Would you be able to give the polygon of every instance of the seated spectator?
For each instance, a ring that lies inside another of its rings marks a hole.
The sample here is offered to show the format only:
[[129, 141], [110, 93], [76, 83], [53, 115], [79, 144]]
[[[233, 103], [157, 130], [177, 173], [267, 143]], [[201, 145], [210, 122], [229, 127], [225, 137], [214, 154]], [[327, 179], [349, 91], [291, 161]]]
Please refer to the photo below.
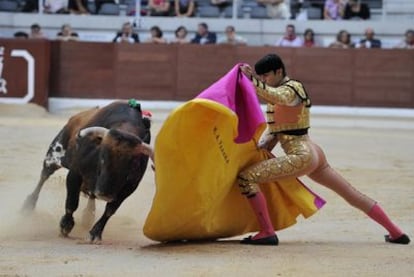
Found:
[[365, 31], [365, 38], [360, 40], [360, 41], [357, 46], [357, 47], [362, 48], [381, 48], [381, 41], [378, 39], [374, 38], [375, 34], [373, 29], [371, 28], [367, 28]]
[[370, 18], [370, 10], [367, 4], [359, 2], [361, 1], [359, 0], [349, 0], [346, 4], [343, 18], [349, 20], [355, 20], [353, 19], [360, 20], [366, 20]]
[[188, 32], [185, 26], [179, 26], [175, 31], [175, 37], [171, 42], [171, 43], [184, 44], [190, 43], [190, 40], [187, 38]]
[[170, 14], [170, 1], [168, 0], [149, 0], [148, 5], [149, 15], [152, 16], [169, 16]]
[[414, 49], [414, 29], [410, 29], [405, 32], [405, 37], [403, 41], [402, 41], [393, 48], [410, 49]]
[[118, 32], [113, 40], [113, 42], [120, 43], [138, 43], [140, 42], [138, 33], [135, 32], [134, 33], [132, 24], [129, 22], [123, 23], [121, 31]]
[[212, 32], [209, 31], [208, 26], [207, 24], [203, 22], [198, 24], [197, 32], [195, 36], [191, 41], [191, 43], [196, 44], [215, 44], [217, 40], [217, 38], [216, 33]]
[[257, 3], [265, 6], [266, 8], [267, 13], [268, 17], [276, 19], [290, 19], [291, 16], [290, 11], [290, 7], [288, 1], [282, 0], [257, 0]]
[[70, 12], [68, 6], [68, 0], [45, 0], [44, 5], [44, 11], [45, 13], [54, 14], [69, 14]]
[[26, 32], [20, 31], [16, 31], [18, 32], [15, 32], [13, 37], [17, 39], [28, 39], [29, 37], [29, 36]]
[[30, 28], [31, 29], [30, 36], [31, 39], [46, 39], [46, 37], [43, 33], [39, 24], [35, 23], [36, 24], [32, 24]]
[[325, 20], [340, 20], [343, 18], [345, 6], [345, 1], [343, 0], [325, 0], [323, 15]]
[[302, 47], [303, 43], [302, 39], [296, 35], [295, 26], [292, 24], [288, 24], [286, 27], [285, 35], [276, 42], [275, 46], [284, 47]]
[[146, 43], [162, 44], [166, 44], [167, 42], [168, 41], [164, 38], [163, 37], [163, 33], [159, 26], [154, 26], [150, 28], [151, 37], [146, 40]]
[[346, 30], [342, 30], [340, 31], [339, 31], [336, 37], [336, 41], [330, 44], [329, 47], [332, 48], [341, 48], [345, 49], [350, 48], [354, 48], [354, 45], [351, 40], [351, 35]]
[[175, 16], [180, 17], [193, 17], [195, 13], [195, 9], [196, 3], [195, 5], [195, 0], [174, 0], [174, 6]]
[[89, 14], [88, 5], [88, 0], [68, 0], [68, 6], [70, 13], [77, 14]]
[[307, 29], [306, 29], [303, 36], [304, 36], [303, 45], [305, 47], [314, 47], [316, 46], [315, 39], [315, 34], [313, 30], [309, 28]]
[[66, 41], [78, 41], [79, 39], [79, 37], [77, 33], [73, 31], [70, 25], [68, 24], [64, 24], [63, 26], [62, 24], [61, 30], [57, 35], [57, 40]]
[[246, 39], [236, 34], [236, 32], [234, 26], [230, 26], [232, 25], [228, 26], [227, 26], [225, 30], [225, 37], [220, 40], [219, 43], [220, 44], [240, 45], [246, 45], [247, 43]]

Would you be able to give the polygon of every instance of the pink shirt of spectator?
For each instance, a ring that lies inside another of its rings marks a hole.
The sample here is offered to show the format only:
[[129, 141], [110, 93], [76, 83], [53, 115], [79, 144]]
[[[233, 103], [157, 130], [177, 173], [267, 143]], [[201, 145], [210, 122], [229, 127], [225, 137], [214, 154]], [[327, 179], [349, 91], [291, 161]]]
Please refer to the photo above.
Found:
[[324, 19], [327, 20], [341, 20], [343, 16], [345, 7], [345, 2], [342, 0], [325, 0], [324, 9]]

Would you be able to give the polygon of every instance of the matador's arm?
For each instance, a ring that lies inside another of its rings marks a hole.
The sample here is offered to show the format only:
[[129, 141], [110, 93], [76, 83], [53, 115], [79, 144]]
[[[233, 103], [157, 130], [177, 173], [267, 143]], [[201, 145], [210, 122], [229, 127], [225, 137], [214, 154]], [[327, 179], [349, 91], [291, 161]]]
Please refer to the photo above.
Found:
[[256, 88], [257, 95], [267, 102], [273, 104], [288, 105], [294, 105], [297, 99], [297, 96], [294, 90], [290, 87], [286, 85], [282, 85], [278, 87], [271, 87], [260, 81], [256, 78], [252, 76], [251, 79]]

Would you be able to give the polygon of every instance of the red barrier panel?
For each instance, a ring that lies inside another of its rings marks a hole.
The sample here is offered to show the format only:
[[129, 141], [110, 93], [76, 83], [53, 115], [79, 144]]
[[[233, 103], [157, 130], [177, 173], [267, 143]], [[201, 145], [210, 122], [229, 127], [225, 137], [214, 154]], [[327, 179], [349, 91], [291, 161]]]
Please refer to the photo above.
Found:
[[46, 107], [48, 103], [50, 66], [50, 42], [43, 40], [30, 40], [8, 39], [0, 39], [0, 103], [6, 103], [21, 104], [31, 102]]

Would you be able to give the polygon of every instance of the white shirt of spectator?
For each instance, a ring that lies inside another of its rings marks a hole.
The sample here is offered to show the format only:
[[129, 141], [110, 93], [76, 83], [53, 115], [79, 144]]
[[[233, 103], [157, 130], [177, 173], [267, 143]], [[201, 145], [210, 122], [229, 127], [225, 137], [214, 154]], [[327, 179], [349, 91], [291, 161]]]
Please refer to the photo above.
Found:
[[301, 38], [297, 36], [296, 35], [295, 39], [291, 40], [289, 40], [284, 37], [280, 38], [276, 43], [275, 46], [286, 47], [301, 47], [303, 46], [303, 42]]
[[44, 7], [48, 7], [48, 11], [55, 13], [60, 10], [68, 7], [68, 0], [46, 0], [44, 5], [46, 6]]

